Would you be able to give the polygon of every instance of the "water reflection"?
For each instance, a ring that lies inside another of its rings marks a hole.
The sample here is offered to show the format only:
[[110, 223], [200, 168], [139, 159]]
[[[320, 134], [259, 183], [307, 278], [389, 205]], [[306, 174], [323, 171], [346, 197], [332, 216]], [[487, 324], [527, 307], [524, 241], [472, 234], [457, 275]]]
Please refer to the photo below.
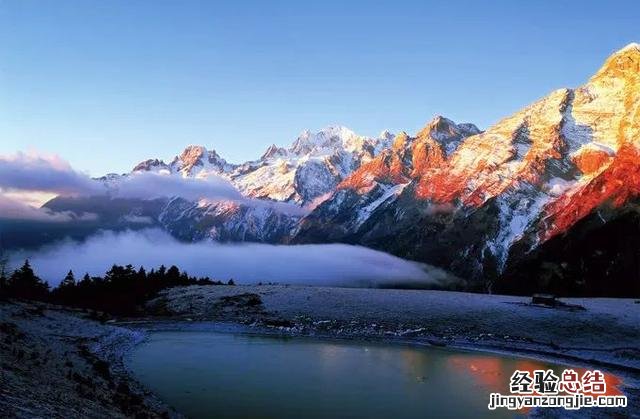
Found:
[[[514, 413], [506, 411], [487, 411], [490, 392], [508, 393], [509, 378], [515, 369], [529, 370], [553, 368], [558, 374], [561, 369], [544, 363], [501, 356], [438, 349], [353, 342], [342, 342], [271, 338], [196, 332], [160, 332], [152, 335], [149, 342], [137, 348], [131, 359], [130, 366], [140, 380], [180, 411], [191, 417], [262, 418], [320, 418], [333, 417], [366, 418], [489, 417], [514, 417]], [[607, 383], [610, 387], [620, 382], [615, 377], [607, 376]]]
[[[474, 355], [466, 353], [462, 355], [451, 355], [446, 363], [458, 374], [463, 374], [483, 388], [486, 392], [491, 393], [495, 392], [505, 394], [509, 394], [509, 379], [515, 370], [528, 371], [533, 376], [535, 370], [548, 369], [552, 369], [557, 376], [561, 377], [564, 367], [555, 366], [551, 366], [545, 363], [533, 360], [501, 358], [497, 358], [484, 355]], [[604, 377], [606, 385], [606, 390], [605, 395], [622, 395], [620, 388], [622, 384], [622, 380], [617, 376], [609, 373], [604, 373]], [[587, 370], [586, 368], [574, 367], [570, 367], [581, 377]], [[584, 394], [593, 394], [587, 392]]]

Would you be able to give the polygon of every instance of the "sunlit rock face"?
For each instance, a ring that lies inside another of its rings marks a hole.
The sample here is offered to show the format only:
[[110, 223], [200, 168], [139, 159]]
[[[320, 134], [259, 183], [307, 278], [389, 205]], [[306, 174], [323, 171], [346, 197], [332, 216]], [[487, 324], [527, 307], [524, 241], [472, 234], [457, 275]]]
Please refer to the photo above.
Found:
[[337, 189], [355, 189], [363, 191], [373, 186], [377, 183], [392, 184], [402, 184], [421, 177], [427, 171], [435, 170], [443, 165], [447, 156], [454, 152], [464, 139], [481, 131], [473, 124], [463, 124], [457, 125], [451, 120], [438, 116], [423, 128], [414, 138], [403, 132], [395, 137], [391, 147], [383, 151], [378, 157], [363, 165], [339, 185]]
[[487, 278], [503, 277], [506, 266], [512, 266], [550, 239], [565, 234], [582, 219], [599, 211], [621, 208], [640, 194], [640, 83], [640, 45], [631, 44], [610, 57], [599, 71], [584, 85], [575, 89], [560, 89], [482, 132], [467, 124], [457, 124], [439, 116], [413, 137], [403, 133], [397, 136], [390, 148], [343, 180], [335, 193], [301, 222], [296, 241], [342, 240], [370, 245], [449, 268], [462, 275], [478, 279], [479, 286], [487, 287]]

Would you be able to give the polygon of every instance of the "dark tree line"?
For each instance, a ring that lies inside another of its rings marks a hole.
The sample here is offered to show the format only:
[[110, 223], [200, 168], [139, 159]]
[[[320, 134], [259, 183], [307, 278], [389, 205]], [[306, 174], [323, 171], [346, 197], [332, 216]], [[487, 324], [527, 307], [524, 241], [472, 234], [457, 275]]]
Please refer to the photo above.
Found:
[[8, 277], [4, 269], [0, 273], [0, 291], [3, 295], [7, 295], [11, 297], [38, 300], [46, 300], [50, 293], [48, 284], [36, 276], [27, 259], [21, 268], [14, 270]]
[[[120, 315], [133, 315], [138, 313], [144, 302], [153, 297], [160, 291], [169, 287], [195, 285], [221, 285], [222, 281], [214, 281], [207, 277], [192, 277], [175, 266], [167, 268], [163, 265], [156, 269], [152, 269], [147, 272], [142, 266], [137, 270], [131, 265], [122, 266], [114, 265], [102, 276], [91, 277], [87, 273], [78, 281], [71, 269], [57, 287], [51, 290], [48, 284], [37, 276], [26, 259], [23, 266], [17, 269], [7, 276], [4, 270], [0, 271], [0, 296], [15, 298], [44, 301], [64, 305], [103, 311]], [[229, 280], [228, 284], [233, 285], [233, 280]]]

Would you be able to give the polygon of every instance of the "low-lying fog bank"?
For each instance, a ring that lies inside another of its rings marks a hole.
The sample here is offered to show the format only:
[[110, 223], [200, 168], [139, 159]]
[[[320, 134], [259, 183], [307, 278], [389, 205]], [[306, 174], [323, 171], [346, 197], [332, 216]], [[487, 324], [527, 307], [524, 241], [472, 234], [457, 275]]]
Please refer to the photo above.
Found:
[[100, 276], [114, 264], [142, 266], [148, 269], [163, 265], [175, 265], [192, 275], [224, 280], [233, 279], [237, 283], [267, 283], [374, 287], [390, 287], [443, 288], [457, 285], [460, 280], [440, 269], [427, 265], [405, 260], [382, 252], [358, 246], [339, 244], [297, 245], [275, 245], [251, 243], [233, 244], [208, 242], [188, 243], [179, 242], [165, 232], [158, 229], [118, 232], [104, 231], [81, 242], [67, 240], [33, 251], [24, 251], [11, 254], [10, 266], [16, 268], [28, 257], [38, 276], [56, 286], [71, 268], [78, 278], [86, 273]]

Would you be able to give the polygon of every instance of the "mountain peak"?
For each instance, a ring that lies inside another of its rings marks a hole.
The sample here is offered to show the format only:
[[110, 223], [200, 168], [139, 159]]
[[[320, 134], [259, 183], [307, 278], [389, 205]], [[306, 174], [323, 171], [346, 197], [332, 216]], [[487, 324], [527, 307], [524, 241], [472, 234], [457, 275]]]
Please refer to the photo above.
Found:
[[297, 155], [307, 154], [318, 148], [327, 147], [338, 144], [345, 146], [353, 139], [358, 137], [353, 131], [343, 126], [337, 125], [330, 125], [315, 133], [305, 129], [294, 142], [288, 150]]
[[592, 79], [595, 80], [606, 77], [609, 78], [625, 78], [636, 77], [640, 71], [640, 43], [631, 43], [612, 54]]
[[440, 115], [436, 115], [418, 134], [419, 138], [427, 134], [435, 132], [440, 133], [449, 132], [453, 130], [456, 126], [455, 122], [447, 118]]
[[157, 171], [164, 169], [168, 171], [169, 167], [163, 160], [155, 159], [148, 159], [137, 164], [132, 170], [132, 172]]
[[452, 120], [437, 114], [417, 135], [417, 138], [423, 139], [430, 138], [439, 143], [444, 149], [445, 155], [450, 155], [457, 147], [464, 138], [481, 132], [474, 124], [469, 123], [457, 124]]
[[200, 167], [207, 170], [224, 171], [230, 167], [226, 161], [214, 150], [209, 150], [205, 147], [200, 145], [188, 145], [180, 155], [175, 158], [171, 165], [181, 172], [186, 176], [192, 174], [194, 167]]
[[317, 135], [324, 135], [327, 139], [332, 138], [338, 138], [344, 142], [344, 141], [357, 136], [355, 132], [348, 128], [344, 126], [340, 125], [330, 125], [319, 131]]
[[390, 132], [391, 131], [384, 129], [378, 136], [379, 139], [390, 141], [391, 140], [394, 138], [394, 134]]
[[199, 145], [188, 145], [179, 156], [182, 161], [188, 161], [202, 157], [207, 151], [206, 147]]
[[439, 132], [448, 132], [452, 130], [459, 130], [466, 131], [466, 134], [469, 135], [479, 133], [482, 131], [473, 123], [457, 123], [450, 119], [440, 115], [436, 115], [423, 129], [421, 132], [426, 132], [430, 131]]
[[186, 163], [196, 160], [200, 158], [205, 157], [209, 160], [222, 160], [219, 154], [214, 149], [208, 150], [205, 146], [199, 145], [188, 145], [178, 157], [181, 160]]
[[411, 137], [404, 131], [401, 131], [401, 132], [397, 134], [393, 140], [392, 148], [396, 151], [400, 151], [407, 147], [411, 141]]
[[271, 144], [266, 150], [260, 158], [260, 160], [266, 160], [275, 157], [281, 157], [286, 155], [287, 151], [283, 148], [279, 147], [274, 144]]
[[431, 121], [432, 124], [437, 124], [444, 123], [451, 124], [455, 124], [451, 119], [447, 118], [442, 115], [436, 114], [432, 120]]
[[628, 53], [631, 53], [640, 52], [640, 43], [632, 42], [621, 49], [614, 54]]

